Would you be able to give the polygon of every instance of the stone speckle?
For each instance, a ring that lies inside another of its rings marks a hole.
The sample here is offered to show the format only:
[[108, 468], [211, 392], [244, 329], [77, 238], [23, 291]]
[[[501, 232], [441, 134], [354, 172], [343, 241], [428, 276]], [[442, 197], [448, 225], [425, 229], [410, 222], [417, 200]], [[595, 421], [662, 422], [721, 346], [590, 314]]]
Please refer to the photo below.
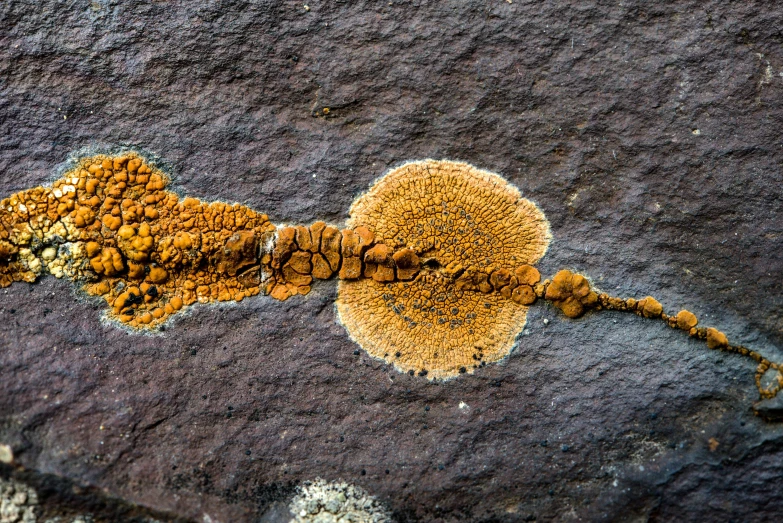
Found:
[[[352, 200], [388, 169], [409, 160], [432, 157], [462, 160], [502, 175], [542, 208], [551, 224], [553, 241], [539, 268], [546, 277], [565, 267], [590, 276], [597, 287], [615, 296], [655, 296], [667, 310], [688, 309], [706, 324], [778, 361], [783, 347], [783, 212], [780, 132], [783, 58], [778, 36], [783, 9], [768, 2], [508, 2], [455, 2], [424, 5], [350, 2], [266, 5], [235, 0], [188, 3], [22, 1], [0, 4], [0, 195], [56, 179], [63, 157], [84, 148], [137, 147], [166, 159], [180, 194], [245, 204], [269, 214], [273, 223], [344, 223]], [[388, 365], [353, 353], [355, 346], [334, 319], [335, 283], [315, 282], [309, 295], [281, 303], [262, 297], [192, 310], [155, 336], [136, 336], [99, 322], [95, 300], [72, 301], [70, 283], [47, 277], [34, 286], [16, 284], [0, 292], [0, 442], [12, 446], [15, 463], [107, 490], [124, 499], [200, 521], [255, 521], [290, 502], [295, 484], [318, 476], [356, 482], [391, 508], [397, 521], [522, 521], [529, 519], [765, 520], [776, 514], [783, 428], [753, 415], [752, 361], [713, 351], [658, 322], [611, 312], [566, 321], [541, 302], [530, 308], [526, 334], [505, 364], [487, 366], [445, 384], [391, 372]], [[721, 444], [711, 453], [710, 437]]]

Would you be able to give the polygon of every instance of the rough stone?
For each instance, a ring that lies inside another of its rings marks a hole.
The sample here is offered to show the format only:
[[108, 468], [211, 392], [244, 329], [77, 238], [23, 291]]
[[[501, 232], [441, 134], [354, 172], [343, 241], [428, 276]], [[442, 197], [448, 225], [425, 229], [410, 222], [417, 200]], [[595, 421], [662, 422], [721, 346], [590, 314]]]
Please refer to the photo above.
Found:
[[[670, 313], [685, 308], [738, 343], [754, 348], [775, 362], [783, 358], [783, 173], [779, 126], [783, 118], [782, 7], [766, 2], [507, 2], [375, 3], [353, 2], [268, 4], [233, 0], [182, 3], [21, 1], [0, 3], [0, 195], [55, 179], [69, 154], [130, 145], [157, 156], [183, 195], [243, 203], [268, 214], [274, 223], [343, 225], [352, 200], [391, 167], [426, 157], [457, 159], [501, 174], [541, 207], [552, 225], [553, 245], [537, 267], [546, 279], [564, 267], [589, 275], [595, 287], [614, 296], [655, 297]], [[356, 484], [391, 508], [397, 521], [654, 520], [770, 520], [777, 514], [778, 481], [783, 460], [783, 425], [754, 415], [753, 361], [707, 349], [683, 332], [637, 316], [609, 311], [570, 321], [541, 300], [532, 306], [518, 348], [507, 361], [443, 383], [400, 374], [357, 349], [334, 317], [335, 282], [314, 282], [311, 293], [281, 302], [262, 296], [235, 304], [196, 307], [156, 336], [134, 335], [99, 321], [99, 302], [74, 299], [70, 283], [49, 277], [0, 290], [0, 444], [10, 446], [18, 465], [96, 488], [127, 501], [194, 521], [284, 521], [296, 484], [319, 477]], [[778, 402], [760, 403], [762, 413], [779, 412]]]

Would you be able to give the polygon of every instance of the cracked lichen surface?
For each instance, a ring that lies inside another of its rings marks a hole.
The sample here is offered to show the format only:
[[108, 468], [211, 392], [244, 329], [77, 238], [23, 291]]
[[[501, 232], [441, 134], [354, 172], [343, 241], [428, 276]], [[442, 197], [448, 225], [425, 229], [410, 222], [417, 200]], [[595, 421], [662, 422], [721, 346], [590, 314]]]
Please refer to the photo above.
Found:
[[78, 159], [53, 185], [21, 191], [0, 201], [0, 288], [17, 281], [33, 282], [44, 273], [77, 281], [86, 293], [105, 299], [108, 319], [135, 329], [155, 329], [185, 307], [197, 303], [237, 301], [263, 292], [278, 300], [308, 294], [315, 279], [340, 278], [337, 303], [338, 316], [353, 340], [371, 355], [384, 360], [400, 371], [433, 379], [449, 379], [507, 357], [524, 326], [528, 307], [541, 297], [573, 319], [589, 311], [616, 310], [658, 320], [706, 342], [707, 348], [740, 354], [757, 362], [755, 382], [762, 398], [773, 398], [783, 386], [780, 366], [745, 346], [733, 344], [718, 329], [698, 327], [698, 318], [686, 309], [670, 316], [654, 297], [621, 299], [597, 291], [585, 276], [564, 269], [544, 282], [534, 264], [544, 255], [550, 241], [549, 225], [542, 211], [502, 177], [459, 162], [427, 160], [408, 163], [390, 171], [353, 203], [345, 230], [319, 221], [309, 225], [274, 225], [267, 216], [242, 205], [183, 198], [167, 189], [168, 177], [144, 156], [132, 151], [114, 155], [96, 155]]
[[489, 274], [499, 269], [512, 270], [519, 266], [536, 263], [545, 252], [550, 240], [549, 225], [541, 210], [498, 175], [476, 169], [465, 163], [427, 160], [406, 164], [393, 170], [379, 180], [351, 206], [349, 225], [366, 225], [384, 243], [396, 249], [409, 248], [422, 260], [422, 271], [413, 281], [384, 283], [369, 279], [340, 282], [337, 303], [340, 318], [354, 340], [372, 355], [390, 362], [399, 370], [434, 378], [448, 378], [472, 371], [482, 364], [495, 362], [507, 356], [524, 325], [528, 307], [495, 292], [467, 289], [457, 283], [472, 273]]
[[97, 155], [81, 159], [50, 187], [38, 187], [14, 194], [0, 203], [0, 287], [16, 281], [33, 281], [45, 271], [57, 277], [67, 277], [83, 283], [83, 288], [88, 294], [102, 297], [108, 304], [107, 317], [132, 327], [145, 328], [158, 326], [183, 307], [198, 302], [240, 300], [259, 293], [264, 276], [258, 258], [258, 249], [276, 230], [267, 217], [239, 204], [230, 205], [222, 202], [205, 203], [193, 198], [182, 198], [166, 189], [169, 181], [165, 174], [140, 155], [131, 152], [115, 156]]

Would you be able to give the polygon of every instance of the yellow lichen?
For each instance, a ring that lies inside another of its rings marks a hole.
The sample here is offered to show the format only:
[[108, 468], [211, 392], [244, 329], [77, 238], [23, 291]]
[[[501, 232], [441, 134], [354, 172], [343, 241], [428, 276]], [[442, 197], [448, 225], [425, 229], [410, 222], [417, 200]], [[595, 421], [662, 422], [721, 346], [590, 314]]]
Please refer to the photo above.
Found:
[[[351, 206], [349, 226], [364, 226], [374, 232], [377, 242], [385, 246], [368, 251], [365, 257], [365, 278], [340, 282], [337, 303], [340, 318], [353, 338], [371, 355], [384, 359], [400, 370], [436, 378], [450, 378], [473, 370], [483, 363], [497, 361], [507, 356], [524, 324], [527, 306], [503, 296], [499, 289], [511, 286], [511, 273], [518, 267], [536, 262], [545, 252], [550, 239], [548, 222], [535, 204], [521, 197], [518, 190], [500, 177], [463, 163], [429, 160], [406, 164], [388, 173]], [[406, 267], [416, 259], [421, 263], [421, 271], [410, 282]], [[394, 278], [394, 270], [400, 273], [398, 262], [402, 262], [402, 277]]]

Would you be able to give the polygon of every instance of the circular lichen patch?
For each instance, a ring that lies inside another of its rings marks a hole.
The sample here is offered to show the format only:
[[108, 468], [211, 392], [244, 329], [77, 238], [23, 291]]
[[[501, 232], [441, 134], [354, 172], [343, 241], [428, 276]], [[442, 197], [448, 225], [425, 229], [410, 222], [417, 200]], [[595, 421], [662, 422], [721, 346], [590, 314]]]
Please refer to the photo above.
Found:
[[542, 211], [532, 202], [521, 197], [519, 190], [499, 176], [460, 162], [426, 160], [401, 165], [380, 179], [352, 205], [348, 225], [352, 227], [366, 226], [374, 232], [377, 240], [397, 250], [409, 247], [422, 260], [422, 270], [412, 282], [380, 283], [369, 278], [339, 282], [337, 306], [340, 319], [353, 339], [370, 354], [393, 364], [399, 371], [419, 374], [430, 379], [449, 379], [505, 357], [513, 347], [514, 339], [524, 326], [527, 308], [495, 292], [459, 290], [455, 282], [464, 271], [475, 270], [488, 273], [501, 268], [512, 270], [522, 265], [535, 263], [545, 253], [550, 240], [549, 225]]

